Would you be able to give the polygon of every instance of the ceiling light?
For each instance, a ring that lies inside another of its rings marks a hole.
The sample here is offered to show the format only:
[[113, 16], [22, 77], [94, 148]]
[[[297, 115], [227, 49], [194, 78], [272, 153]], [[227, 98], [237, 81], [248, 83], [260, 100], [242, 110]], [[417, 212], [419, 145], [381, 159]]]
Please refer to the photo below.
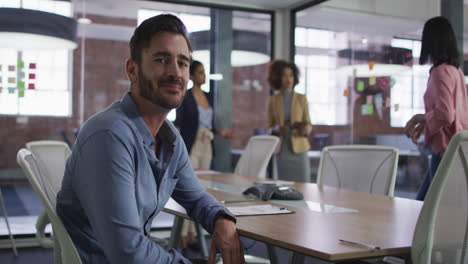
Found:
[[338, 55], [341, 60], [345, 62], [345, 65], [339, 66], [337, 71], [346, 73], [348, 75], [354, 75], [355, 77], [390, 76], [410, 70], [413, 62], [412, 52], [410, 49], [387, 46], [382, 46], [378, 51], [368, 50], [364, 50], [346, 49], [338, 51]]
[[[268, 35], [264, 33], [244, 30], [233, 30], [232, 41], [233, 42], [231, 56], [231, 63], [232, 67], [240, 67], [258, 65], [267, 63], [271, 60], [270, 55], [270, 48]], [[194, 54], [198, 53], [202, 56], [209, 56], [209, 51], [212, 46], [210, 32], [211, 31], [198, 31], [189, 33], [195, 48]]]
[[0, 8], [0, 47], [4, 48], [27, 49], [56, 49], [60, 48], [69, 49], [73, 49], [77, 47], [76, 41], [76, 35], [77, 23], [74, 19], [67, 17], [47, 12], [18, 8]]

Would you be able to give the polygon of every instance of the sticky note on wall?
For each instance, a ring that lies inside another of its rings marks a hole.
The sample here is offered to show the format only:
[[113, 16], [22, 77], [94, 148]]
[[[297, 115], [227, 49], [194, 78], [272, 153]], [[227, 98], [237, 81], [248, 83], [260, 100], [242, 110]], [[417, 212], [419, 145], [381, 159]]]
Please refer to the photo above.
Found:
[[373, 109], [373, 105], [371, 104], [367, 104], [367, 113], [368, 115], [372, 115], [374, 110]]
[[357, 91], [360, 92], [364, 91], [364, 82], [362, 81], [358, 81], [357, 86]]

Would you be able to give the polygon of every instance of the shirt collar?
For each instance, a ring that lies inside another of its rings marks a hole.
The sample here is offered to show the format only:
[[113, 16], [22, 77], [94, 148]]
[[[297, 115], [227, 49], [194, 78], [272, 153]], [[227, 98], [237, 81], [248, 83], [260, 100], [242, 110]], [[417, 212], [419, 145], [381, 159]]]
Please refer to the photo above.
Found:
[[[125, 114], [131, 121], [135, 125], [142, 138], [144, 146], [145, 145], [152, 148], [155, 144], [155, 140], [146, 124], [140, 114], [135, 103], [131, 97], [128, 91], [124, 96], [121, 101], [122, 109]], [[162, 142], [169, 142], [173, 144], [176, 138], [175, 132], [175, 128], [171, 125], [170, 125], [168, 120], [165, 120], [160, 129], [158, 134]]]

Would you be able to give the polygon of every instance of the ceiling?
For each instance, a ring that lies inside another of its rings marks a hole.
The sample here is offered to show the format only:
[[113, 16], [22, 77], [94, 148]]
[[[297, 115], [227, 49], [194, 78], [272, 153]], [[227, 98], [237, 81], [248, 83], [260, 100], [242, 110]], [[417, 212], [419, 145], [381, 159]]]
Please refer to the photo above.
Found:
[[[298, 13], [296, 21], [298, 25], [316, 28], [321, 28], [339, 32], [349, 31], [361, 34], [365, 37], [386, 36], [394, 36], [417, 39], [420, 38], [423, 25], [425, 19], [416, 19], [395, 15], [385, 15], [368, 12], [350, 11], [344, 8], [333, 8], [327, 3], [332, 3], [333, 1], [347, 3], [343, 0], [329, 0], [324, 4], [320, 4], [302, 11]], [[177, 0], [178, 3], [202, 3], [210, 5], [222, 5], [273, 11], [282, 9], [286, 10], [312, 2], [322, 2], [319, 0]], [[136, 6], [134, 0], [102, 0], [96, 1], [84, 0], [74, 0], [78, 5], [84, 1], [87, 1], [89, 6], [97, 7], [110, 15], [117, 15], [133, 14], [129, 10], [141, 7], [155, 8], [156, 5], [160, 8], [165, 5], [169, 6], [172, 4], [165, 3], [150, 1], [138, 1]], [[191, 9], [185, 11], [195, 12], [200, 9], [199, 13], [206, 12], [207, 8], [199, 8], [192, 6], [178, 7], [178, 12], [185, 12], [180, 9]], [[383, 0], [368, 0], [367, 3], [381, 4]], [[465, 25], [465, 39], [468, 39], [468, 25]], [[468, 4], [468, 0], [463, 0], [466, 6]], [[435, 3], [439, 0], [432, 0], [430, 1]]]

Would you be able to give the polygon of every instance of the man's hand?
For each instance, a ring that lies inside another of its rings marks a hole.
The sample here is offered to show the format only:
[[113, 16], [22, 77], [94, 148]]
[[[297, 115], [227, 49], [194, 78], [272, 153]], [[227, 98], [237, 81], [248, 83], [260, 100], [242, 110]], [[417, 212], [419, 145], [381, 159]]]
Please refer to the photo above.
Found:
[[230, 220], [221, 217], [216, 220], [214, 233], [213, 233], [211, 245], [208, 262], [210, 264], [215, 264], [216, 254], [221, 252], [222, 259], [224, 264], [244, 264], [244, 258], [243, 249], [240, 242], [239, 236], [237, 232], [235, 224]]
[[422, 114], [417, 114], [412, 117], [407, 123], [404, 129], [404, 131], [407, 136], [408, 137], [412, 139], [413, 143], [417, 144], [418, 139], [422, 133], [425, 127], [426, 119], [425, 121], [425, 116]]

